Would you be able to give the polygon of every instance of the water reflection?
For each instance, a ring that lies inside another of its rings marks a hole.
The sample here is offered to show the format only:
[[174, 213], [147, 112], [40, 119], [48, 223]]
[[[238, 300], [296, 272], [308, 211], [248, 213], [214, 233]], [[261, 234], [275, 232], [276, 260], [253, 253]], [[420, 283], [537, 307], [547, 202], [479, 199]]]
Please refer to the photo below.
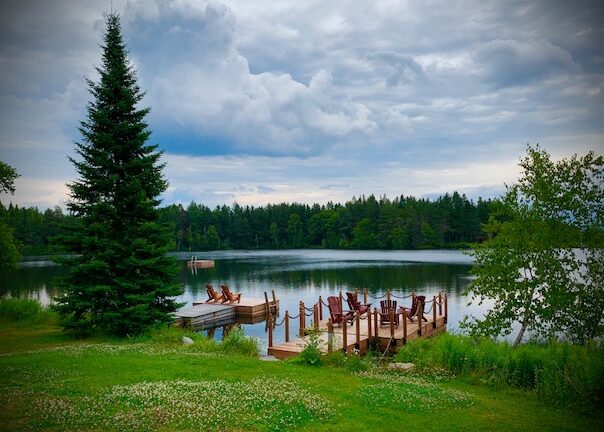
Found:
[[[234, 292], [242, 292], [246, 298], [264, 298], [264, 291], [270, 294], [273, 289], [280, 301], [280, 322], [286, 309], [294, 316], [298, 313], [300, 300], [310, 307], [321, 295], [324, 300], [330, 295], [366, 288], [371, 296], [378, 297], [390, 290], [399, 295], [409, 295], [413, 290], [430, 298], [440, 292], [447, 293], [449, 300], [449, 329], [455, 329], [464, 315], [468, 313], [480, 315], [488, 305], [467, 307], [467, 298], [461, 294], [471, 282], [468, 272], [471, 266], [470, 257], [454, 251], [319, 251], [231, 251], [208, 253], [197, 253], [199, 258], [215, 260], [215, 268], [189, 270], [184, 260], [178, 277], [184, 288], [184, 293], [178, 300], [191, 306], [193, 300], [206, 300], [205, 284], [228, 284]], [[0, 296], [33, 297], [46, 304], [59, 293], [53, 281], [57, 277], [63, 276], [66, 271], [64, 267], [22, 267], [16, 270], [0, 272]], [[240, 324], [246, 335], [257, 337], [263, 350], [267, 345], [266, 322], [251, 324]], [[298, 330], [298, 320], [290, 320], [290, 334], [295, 335]], [[283, 341], [283, 326], [275, 328], [275, 340]], [[215, 329], [214, 334], [218, 340], [222, 337], [223, 329]], [[190, 254], [183, 254], [181, 259], [188, 259]], [[376, 300], [371, 300], [374, 307], [380, 303]]]

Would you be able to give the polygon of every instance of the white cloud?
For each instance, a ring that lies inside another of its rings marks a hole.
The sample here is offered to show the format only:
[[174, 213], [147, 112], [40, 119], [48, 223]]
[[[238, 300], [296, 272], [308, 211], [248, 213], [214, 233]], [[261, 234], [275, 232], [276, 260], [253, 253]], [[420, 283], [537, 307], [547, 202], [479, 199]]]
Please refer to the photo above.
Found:
[[[603, 151], [604, 125], [599, 118], [604, 111], [603, 8], [597, 4], [542, 1], [493, 3], [474, 0], [453, 3], [442, 1], [283, 1], [268, 3], [246, 0], [195, 1], [191, 0], [113, 1], [114, 8], [122, 13], [124, 36], [152, 110], [149, 119], [154, 138], [167, 153], [167, 177], [172, 185], [166, 201], [251, 202], [348, 200], [352, 195], [446, 192], [455, 188], [492, 193], [501, 179], [508, 179], [527, 142], [539, 142], [558, 158], [589, 149]], [[12, 164], [23, 174], [14, 201], [47, 203], [64, 193], [61, 185], [75, 175], [65, 156], [72, 153], [79, 121], [84, 119], [87, 95], [84, 76], [94, 77], [93, 66], [99, 64], [105, 2], [61, 0], [3, 4], [0, 16], [0, 158]], [[38, 180], [57, 186], [57, 195], [39, 186]]]

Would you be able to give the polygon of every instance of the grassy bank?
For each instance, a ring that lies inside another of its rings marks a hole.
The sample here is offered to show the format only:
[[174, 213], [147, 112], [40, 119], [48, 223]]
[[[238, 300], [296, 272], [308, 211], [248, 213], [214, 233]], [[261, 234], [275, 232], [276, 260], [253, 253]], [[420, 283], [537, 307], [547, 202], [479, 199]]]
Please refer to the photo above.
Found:
[[[14, 321], [3, 319], [0, 324], [0, 427], [4, 430], [158, 430], [299, 430], [303, 431], [398, 430], [529, 430], [598, 430], [604, 428], [604, 416], [600, 409], [579, 415], [576, 410], [553, 405], [533, 390], [504, 385], [492, 385], [441, 371], [412, 374], [393, 373], [380, 368], [357, 372], [367, 367], [355, 367], [352, 361], [334, 355], [318, 368], [292, 362], [265, 362], [251, 356], [249, 343], [238, 335], [223, 345], [192, 334], [195, 344], [183, 347], [180, 340], [184, 333], [178, 330], [163, 330], [129, 341], [103, 340], [72, 340], [62, 334], [52, 320]], [[332, 364], [349, 365], [338, 368]]]

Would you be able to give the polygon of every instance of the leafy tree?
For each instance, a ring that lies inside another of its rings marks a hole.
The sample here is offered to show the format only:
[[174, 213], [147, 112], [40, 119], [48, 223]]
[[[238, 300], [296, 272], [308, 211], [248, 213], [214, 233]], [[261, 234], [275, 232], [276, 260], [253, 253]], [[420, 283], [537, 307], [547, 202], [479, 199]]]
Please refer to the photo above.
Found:
[[518, 322], [520, 327], [513, 345], [518, 345], [527, 330], [536, 336], [551, 338], [561, 335], [580, 343], [604, 335], [604, 258], [602, 251], [604, 244], [604, 158], [591, 152], [580, 158], [576, 156], [556, 162], [551, 160], [549, 154], [538, 146], [529, 146], [526, 157], [521, 160], [522, 174], [517, 184], [510, 187], [486, 225], [485, 230], [490, 239], [475, 247], [472, 253], [476, 261], [474, 271], [478, 277], [468, 290], [474, 299], [493, 301], [493, 305], [483, 319], [468, 319], [466, 325], [475, 333], [493, 336], [511, 333], [513, 323]]
[[[20, 253], [14, 235], [14, 229], [7, 225], [1, 216], [4, 214], [4, 208], [0, 202], [0, 208], [3, 212], [0, 212], [0, 268], [14, 268], [20, 257]], [[0, 162], [0, 193], [7, 193], [14, 194], [15, 189], [14, 182], [19, 175], [13, 167], [1, 161]]]
[[69, 185], [70, 191], [69, 209], [82, 223], [73, 227], [62, 241], [75, 256], [70, 274], [64, 282], [65, 295], [57, 298], [57, 309], [63, 317], [66, 328], [87, 332], [96, 329], [112, 334], [121, 335], [137, 333], [155, 324], [171, 321], [170, 315], [178, 306], [172, 297], [181, 293], [182, 289], [175, 282], [176, 262], [166, 255], [168, 240], [166, 231], [158, 223], [158, 197], [168, 186], [161, 173], [163, 166], [159, 161], [161, 155], [156, 146], [146, 144], [150, 134], [144, 119], [149, 110], [136, 108], [144, 96], [136, 83], [136, 75], [126, 56], [126, 49], [122, 40], [119, 16], [113, 13], [107, 16], [102, 59], [102, 67], [98, 68], [100, 79], [98, 83], [87, 81], [94, 100], [87, 106], [87, 119], [81, 123], [82, 143], [76, 143], [76, 152], [82, 160], [71, 159], [80, 178]]
[[20, 176], [15, 169], [11, 166], [1, 161], [0, 162], [0, 193], [8, 193], [13, 194], [15, 191], [14, 183], [16, 179]]

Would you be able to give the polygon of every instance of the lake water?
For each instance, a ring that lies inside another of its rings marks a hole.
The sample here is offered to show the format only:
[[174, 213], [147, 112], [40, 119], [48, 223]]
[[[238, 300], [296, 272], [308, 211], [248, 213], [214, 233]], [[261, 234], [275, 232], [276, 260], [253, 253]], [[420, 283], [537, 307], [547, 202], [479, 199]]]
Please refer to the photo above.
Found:
[[[300, 299], [309, 307], [322, 295], [323, 299], [342, 292], [366, 288], [371, 296], [378, 297], [384, 295], [388, 289], [398, 296], [409, 295], [413, 290], [430, 298], [440, 292], [447, 293], [449, 301], [449, 330], [455, 330], [465, 314], [481, 316], [487, 306], [467, 306], [468, 300], [462, 293], [471, 282], [470, 270], [472, 261], [470, 257], [458, 251], [443, 250], [417, 251], [280, 250], [276, 251], [226, 251], [197, 253], [198, 259], [215, 259], [215, 267], [192, 272], [183, 260], [179, 277], [185, 292], [178, 300], [189, 305], [196, 299], [206, 300], [205, 284], [209, 283], [217, 287], [221, 284], [227, 284], [233, 292], [241, 292], [246, 297], [264, 298], [264, 292], [274, 290], [280, 302], [280, 320], [286, 310], [297, 316]], [[49, 266], [44, 263], [26, 263], [17, 270], [0, 272], [0, 296], [6, 296], [35, 298], [47, 305], [58, 292], [53, 284], [54, 277], [64, 275], [66, 270], [59, 266]], [[245, 334], [259, 339], [262, 352], [266, 352], [267, 336], [265, 322], [254, 324], [241, 324]], [[275, 342], [283, 341], [283, 325], [275, 330]], [[296, 334], [298, 327], [297, 320], [292, 320], [290, 330], [292, 335]], [[178, 255], [182, 260], [190, 259], [191, 253]], [[221, 338], [223, 329], [216, 329], [215, 338]], [[380, 301], [372, 299], [374, 307]]]

